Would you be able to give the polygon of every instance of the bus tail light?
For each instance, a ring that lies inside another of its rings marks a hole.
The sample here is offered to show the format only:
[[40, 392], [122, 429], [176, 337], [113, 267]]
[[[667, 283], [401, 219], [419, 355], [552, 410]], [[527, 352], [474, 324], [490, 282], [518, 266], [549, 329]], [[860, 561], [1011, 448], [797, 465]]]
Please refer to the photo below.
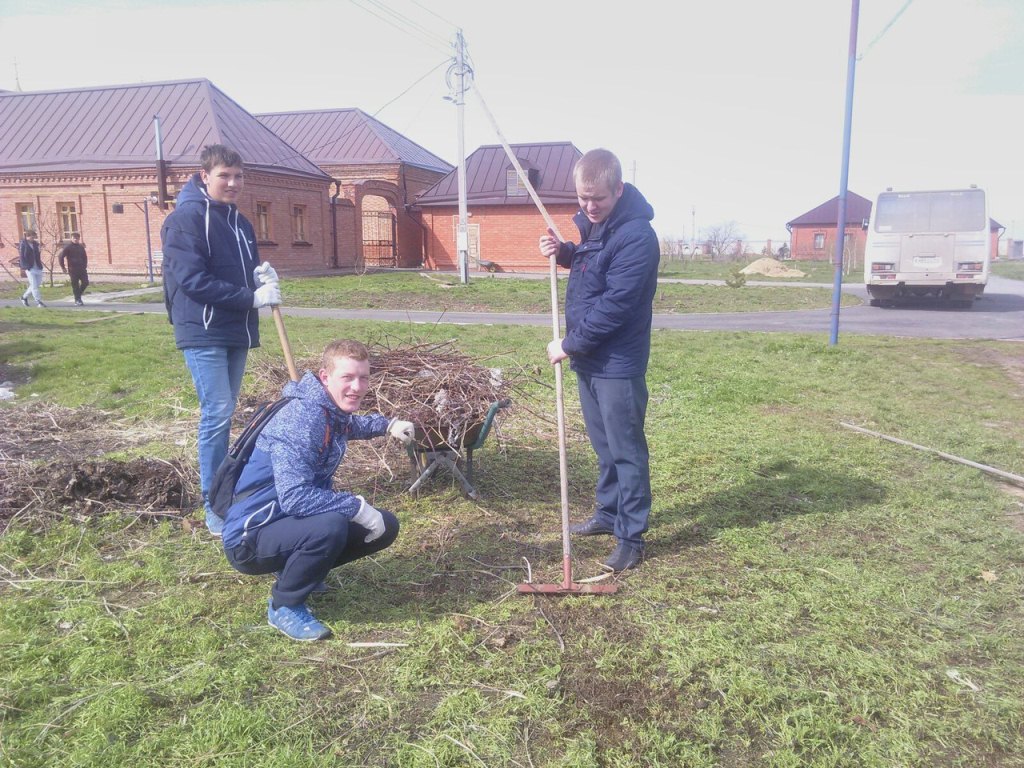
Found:
[[967, 272], [979, 272], [983, 271], [983, 262], [962, 262], [957, 264], [957, 270]]
[[873, 273], [895, 272], [895, 263], [887, 263], [873, 262], [871, 268]]

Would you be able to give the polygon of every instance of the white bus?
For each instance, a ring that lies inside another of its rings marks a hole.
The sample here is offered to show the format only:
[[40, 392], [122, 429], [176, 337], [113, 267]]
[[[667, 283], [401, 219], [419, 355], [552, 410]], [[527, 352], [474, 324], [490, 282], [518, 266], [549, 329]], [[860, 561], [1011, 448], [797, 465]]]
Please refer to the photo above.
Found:
[[889, 189], [879, 195], [871, 213], [865, 248], [865, 283], [873, 306], [891, 306], [899, 301], [927, 297], [940, 298], [957, 307], [970, 307], [974, 299], [983, 293], [988, 279], [991, 256], [990, 220], [985, 192], [973, 185], [966, 189], [911, 191], [895, 191]]

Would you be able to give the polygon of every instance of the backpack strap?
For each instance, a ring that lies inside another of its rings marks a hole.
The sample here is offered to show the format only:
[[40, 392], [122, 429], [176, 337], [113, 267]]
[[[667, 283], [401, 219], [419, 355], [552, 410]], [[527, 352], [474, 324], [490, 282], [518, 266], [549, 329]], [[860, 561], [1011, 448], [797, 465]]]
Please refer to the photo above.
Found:
[[332, 420], [331, 415], [326, 406], [322, 406], [325, 416], [325, 432], [321, 451], [321, 455], [329, 449], [331, 442], [332, 433], [331, 428]]

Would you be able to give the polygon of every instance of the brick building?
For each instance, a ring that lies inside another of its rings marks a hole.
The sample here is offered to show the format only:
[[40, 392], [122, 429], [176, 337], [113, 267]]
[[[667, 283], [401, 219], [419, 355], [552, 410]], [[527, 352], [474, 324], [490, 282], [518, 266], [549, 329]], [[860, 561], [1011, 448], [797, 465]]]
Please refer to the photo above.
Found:
[[[790, 234], [790, 258], [797, 260], [818, 260], [831, 262], [835, 255], [836, 230], [838, 222], [839, 195], [787, 223], [786, 227]], [[863, 264], [866, 240], [866, 223], [869, 219], [872, 206], [871, 201], [848, 190], [847, 197], [844, 255], [844, 262], [851, 260], [853, 264]]]
[[[549, 269], [548, 262], [538, 253], [538, 237], [546, 232], [546, 225], [501, 145], [490, 145], [478, 148], [466, 160], [466, 191], [468, 214], [470, 269], [490, 268], [508, 272], [543, 272]], [[530, 182], [564, 237], [571, 239], [579, 234], [571, 219], [579, 209], [572, 172], [582, 153], [569, 142], [510, 145], [513, 152], [530, 178]], [[416, 199], [427, 235], [425, 266], [440, 271], [457, 271], [458, 187], [456, 171], [452, 171]]]
[[[160, 229], [178, 191], [199, 168], [199, 155], [205, 145], [221, 142], [238, 150], [246, 162], [246, 184], [238, 207], [255, 225], [262, 255], [282, 270], [322, 268], [335, 262], [329, 202], [330, 177], [204, 78], [193, 80], [42, 92], [0, 92], [0, 257], [7, 265], [18, 257], [16, 245], [27, 227], [38, 230], [47, 264], [51, 265], [62, 243], [78, 230], [89, 251], [91, 275], [143, 276], [160, 270]], [[159, 121], [163, 163], [158, 163], [156, 115]]]
[[411, 204], [416, 196], [452, 171], [452, 165], [358, 109], [322, 110], [257, 114], [258, 119], [336, 180], [335, 194], [339, 203], [350, 206], [351, 231], [344, 231], [340, 253], [352, 258], [337, 264], [344, 267], [419, 267], [423, 263], [425, 239], [418, 213], [411, 212]]

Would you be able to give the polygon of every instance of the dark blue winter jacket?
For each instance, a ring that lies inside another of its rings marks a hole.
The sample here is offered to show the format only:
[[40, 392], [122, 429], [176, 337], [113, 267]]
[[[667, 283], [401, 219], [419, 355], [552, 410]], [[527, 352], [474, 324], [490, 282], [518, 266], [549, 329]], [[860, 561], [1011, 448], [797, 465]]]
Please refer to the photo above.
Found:
[[345, 453], [348, 440], [367, 439], [385, 434], [390, 420], [379, 414], [353, 415], [340, 410], [315, 374], [308, 371], [298, 383], [288, 382], [282, 393], [295, 398], [276, 413], [257, 438], [255, 448], [236, 485], [235, 494], [250, 493], [228, 509], [223, 530], [223, 546], [228, 551], [243, 541], [247, 533], [283, 515], [302, 517], [320, 514], [339, 514], [349, 519], [358, 513], [361, 503], [358, 497], [348, 492], [332, 490], [332, 479]]
[[660, 249], [657, 237], [650, 223], [654, 214], [652, 207], [635, 187], [625, 183], [623, 193], [607, 219], [595, 226], [580, 210], [573, 219], [582, 235], [580, 245], [565, 241], [560, 247], [557, 264], [571, 269], [566, 294], [566, 331], [562, 344], [563, 351], [570, 356], [571, 367], [577, 372], [605, 378], [629, 378], [645, 375], [649, 357], [651, 328]]
[[175, 209], [167, 218], [161, 230], [163, 252], [164, 294], [169, 320], [174, 327], [176, 344], [179, 349], [214, 346], [251, 348], [259, 346], [258, 311], [253, 308], [255, 285], [253, 271], [260, 263], [252, 225], [233, 204], [218, 203], [210, 198], [199, 174], [195, 174], [178, 195]]
[[41, 250], [38, 241], [33, 242], [23, 238], [19, 243], [19, 267], [25, 271], [34, 270], [42, 271], [44, 268], [41, 258]]

